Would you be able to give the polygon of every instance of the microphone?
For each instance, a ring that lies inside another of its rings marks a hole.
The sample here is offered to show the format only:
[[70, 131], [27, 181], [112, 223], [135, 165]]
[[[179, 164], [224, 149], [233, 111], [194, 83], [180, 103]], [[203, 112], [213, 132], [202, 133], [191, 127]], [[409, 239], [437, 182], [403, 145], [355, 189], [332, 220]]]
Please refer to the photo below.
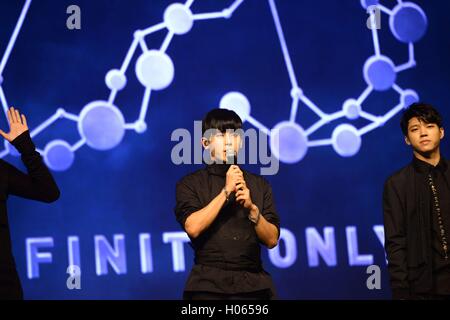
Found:
[[[237, 165], [237, 157], [236, 153], [232, 147], [230, 146], [229, 145], [226, 152], [227, 160], [227, 164], [232, 164]], [[236, 192], [232, 192], [230, 195], [229, 200], [231, 202], [235, 202], [236, 196]], [[239, 190], [243, 190], [242, 186]]]
[[[226, 164], [231, 165], [237, 165], [237, 157], [236, 153], [232, 147], [233, 146], [227, 146], [226, 153]], [[236, 191], [235, 193], [234, 191], [230, 193], [229, 198], [229, 202], [235, 202], [236, 196]]]
[[228, 164], [232, 164], [237, 165], [237, 156], [234, 150], [231, 146], [228, 146], [226, 152], [226, 163]]

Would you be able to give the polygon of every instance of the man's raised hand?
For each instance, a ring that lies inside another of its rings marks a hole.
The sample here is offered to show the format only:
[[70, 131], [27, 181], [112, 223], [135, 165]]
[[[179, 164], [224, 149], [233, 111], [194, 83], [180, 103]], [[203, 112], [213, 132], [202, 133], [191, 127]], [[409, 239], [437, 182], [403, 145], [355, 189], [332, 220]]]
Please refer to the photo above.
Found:
[[27, 122], [26, 119], [25, 115], [19, 113], [19, 111], [13, 107], [11, 107], [7, 112], [7, 116], [10, 128], [10, 132], [8, 133], [7, 133], [0, 129], [0, 135], [4, 138], [10, 142], [11, 142], [20, 135], [24, 132], [28, 130]]

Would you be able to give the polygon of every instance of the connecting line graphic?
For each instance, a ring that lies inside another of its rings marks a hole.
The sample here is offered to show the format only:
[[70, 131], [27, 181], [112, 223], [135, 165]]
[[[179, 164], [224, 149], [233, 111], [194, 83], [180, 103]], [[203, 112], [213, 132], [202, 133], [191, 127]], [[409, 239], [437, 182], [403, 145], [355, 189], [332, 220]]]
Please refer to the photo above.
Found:
[[[6, 49], [1, 61], [0, 66], [0, 98], [3, 110], [6, 117], [9, 106], [2, 86], [3, 82], [3, 73], [14, 46], [27, 14], [32, 1], [33, 0], [26, 0], [20, 15]], [[78, 121], [78, 116], [70, 114], [66, 112], [62, 109], [58, 109], [54, 115], [30, 132], [32, 138], [49, 126], [59, 118], [66, 118], [74, 121]], [[2, 158], [11, 152], [14, 155], [18, 155], [17, 151], [14, 148], [9, 142], [5, 141], [5, 149], [0, 154], [0, 158]], [[79, 148], [80, 143], [76, 143], [74, 146], [70, 146], [70, 150], [75, 151]], [[44, 151], [37, 149], [40, 153], [44, 153]]]
[[[105, 78], [106, 85], [110, 90], [109, 98], [105, 101], [101, 100], [91, 102], [83, 108], [79, 115], [70, 113], [61, 108], [30, 132], [33, 138], [60, 119], [67, 119], [76, 123], [81, 137], [79, 141], [71, 145], [65, 141], [57, 139], [48, 143], [44, 150], [37, 149], [43, 156], [46, 163], [52, 170], [61, 171], [69, 169], [73, 163], [75, 151], [87, 144], [91, 148], [99, 150], [106, 150], [114, 148], [121, 142], [125, 130], [134, 130], [139, 133], [145, 132], [146, 128], [145, 121], [152, 91], [162, 90], [169, 86], [173, 80], [174, 74], [174, 67], [171, 58], [165, 53], [175, 35], [181, 35], [189, 32], [195, 21], [223, 18], [229, 19], [244, 0], [236, 0], [229, 7], [217, 12], [213, 12], [193, 14], [190, 8], [195, 0], [188, 0], [185, 4], [177, 3], [172, 4], [165, 10], [163, 22], [143, 30], [135, 31], [133, 41], [120, 68], [111, 70], [107, 74]], [[136, 76], [145, 88], [138, 119], [134, 122], [125, 122], [122, 112], [114, 105], [118, 92], [126, 86], [127, 79], [125, 75], [139, 46], [142, 52], [135, 67]], [[0, 75], [1, 76], [8, 60], [31, 4], [32, 0], [26, 0], [0, 65]], [[167, 30], [167, 34], [159, 50], [149, 50], [144, 37], [165, 29]], [[5, 141], [5, 149], [0, 154], [0, 159], [9, 154], [17, 156], [19, 154], [11, 144]], [[5, 113], [9, 107], [2, 85], [4, 79], [0, 76], [0, 99]]]
[[[125, 59], [120, 69], [111, 70], [106, 77], [106, 82], [111, 91], [108, 100], [108, 104], [113, 104], [118, 92], [124, 88], [126, 84], [125, 74], [129, 68], [130, 62], [136, 51], [139, 46], [143, 52], [136, 65], [136, 74], [141, 83], [146, 87], [138, 120], [133, 123], [125, 123], [126, 129], [133, 130], [139, 133], [144, 132], [146, 128], [145, 121], [152, 91], [162, 90], [169, 86], [173, 79], [174, 75], [174, 69], [173, 64], [169, 56], [165, 54], [175, 34], [180, 35], [187, 33], [191, 30], [194, 21], [221, 18], [230, 18], [234, 12], [244, 0], [235, 0], [231, 6], [219, 12], [192, 14], [190, 8], [195, 0], [189, 0], [184, 5], [177, 3], [173, 4], [166, 9], [163, 22], [143, 30], [137, 30], [134, 34], [134, 39], [128, 51]], [[149, 50], [145, 41], [145, 37], [162, 29], [168, 29], [167, 34], [159, 50]], [[158, 80], [158, 76], [162, 76]]]
[[[340, 110], [330, 114], [324, 112], [306, 96], [299, 85], [283, 31], [275, 0], [268, 0], [269, 5], [291, 84], [290, 94], [292, 98], [289, 120], [279, 123], [271, 130], [250, 115], [250, 102], [242, 92], [230, 91], [221, 98], [219, 107], [235, 110], [240, 117], [270, 137], [270, 147], [275, 156], [285, 163], [296, 163], [306, 155], [308, 147], [332, 145], [335, 151], [340, 155], [346, 157], [355, 155], [359, 151], [363, 135], [381, 126], [403, 109], [419, 99], [415, 91], [401, 88], [396, 82], [396, 75], [415, 66], [414, 45], [425, 33], [427, 26], [427, 17], [420, 7], [413, 3], [399, 0], [392, 10], [382, 5], [376, 0], [360, 0], [362, 7], [370, 13], [371, 31], [374, 47], [374, 55], [367, 60], [363, 69], [363, 75], [368, 87], [355, 99], [347, 99]], [[59, 119], [67, 119], [76, 122], [81, 139], [72, 145], [65, 141], [57, 139], [48, 143], [43, 150], [37, 149], [43, 155], [46, 163], [52, 170], [63, 171], [70, 168], [74, 160], [75, 151], [85, 145], [97, 150], [109, 150], [119, 145], [123, 138], [125, 130], [133, 130], [138, 133], [144, 133], [147, 127], [145, 122], [152, 93], [165, 89], [173, 82], [175, 71], [173, 61], [166, 52], [175, 36], [188, 33], [196, 21], [216, 19], [229, 19], [245, 0], [234, 0], [229, 7], [217, 12], [193, 13], [191, 7], [195, 0], [188, 0], [184, 3], [173, 3], [166, 8], [162, 22], [134, 32], [133, 40], [119, 69], [112, 69], [105, 75], [105, 84], [111, 90], [107, 99], [92, 101], [83, 107], [79, 115], [69, 113], [60, 108], [50, 117], [31, 131], [31, 137], [36, 136]], [[115, 104], [118, 93], [126, 87], [127, 81], [126, 74], [138, 49], [142, 51], [137, 59], [134, 70], [137, 78], [144, 88], [144, 92], [138, 118], [133, 122], [126, 122], [122, 113]], [[391, 59], [381, 53], [376, 24], [376, 12], [373, 7], [390, 16], [389, 26], [394, 36], [400, 41], [408, 44], [409, 59], [406, 63], [396, 66]], [[393, 88], [401, 97], [398, 105], [382, 116], [377, 116], [363, 110], [362, 105], [373, 91], [384, 91]], [[8, 105], [2, 85], [3, 81], [2, 74], [28, 11], [32, 0], [26, 0], [0, 65], [0, 98], [5, 115]], [[344, 117], [352, 121], [360, 117], [371, 122], [363, 128], [357, 129], [350, 124], [342, 124], [336, 127], [330, 139], [310, 140], [309, 137], [323, 126]], [[304, 131], [296, 121], [300, 102], [316, 114], [320, 119]], [[159, 49], [149, 49], [146, 42], [146, 36], [165, 30], [167, 33]], [[0, 158], [10, 154], [17, 155], [17, 151], [9, 143], [5, 143], [5, 149], [0, 154]]]
[[[414, 67], [416, 63], [414, 57], [414, 42], [420, 39], [425, 32], [427, 21], [425, 14], [418, 6], [410, 2], [399, 1], [396, 7], [391, 10], [380, 4], [379, 1], [361, 0], [362, 7], [368, 10], [374, 49], [374, 55], [367, 60], [363, 69], [363, 75], [367, 85], [366, 89], [355, 99], [349, 99], [344, 102], [341, 110], [331, 114], [325, 113], [312, 101], [308, 98], [299, 85], [283, 31], [275, 0], [268, 0], [290, 81], [292, 102], [289, 121], [280, 122], [271, 130], [256, 121], [249, 114], [248, 100], [240, 104], [234, 98], [234, 109], [247, 117], [247, 121], [262, 131], [270, 134], [271, 142], [271, 149], [277, 158], [286, 163], [295, 163], [299, 161], [306, 155], [308, 147], [312, 147], [332, 145], [334, 149], [340, 156], [347, 157], [353, 156], [359, 151], [361, 144], [361, 136], [383, 125], [389, 120], [412, 103], [418, 101], [418, 94], [411, 89], [403, 90], [395, 81], [398, 73]], [[394, 35], [399, 41], [408, 43], [409, 61], [396, 67], [391, 59], [381, 53], [376, 20], [376, 8], [390, 16], [390, 28]], [[381, 117], [363, 110], [362, 105], [373, 91], [384, 91], [393, 88], [400, 96], [400, 102], [392, 109]], [[359, 117], [369, 120], [369, 124], [359, 129], [349, 124], [338, 125], [334, 130], [331, 138], [319, 140], [309, 140], [311, 135], [325, 125], [333, 121], [345, 117], [353, 121]], [[305, 130], [295, 122], [298, 112], [299, 102], [301, 102], [319, 117], [318, 121]], [[409, 22], [405, 25], [416, 26], [409, 31], [402, 22]], [[239, 105], [245, 105], [241, 109]]]
[[[22, 26], [32, 0], [27, 0], [25, 3], [18, 20], [4, 54], [1, 61], [0, 66], [0, 98], [3, 110], [6, 118], [8, 108], [8, 104], [3, 88], [3, 73], [4, 71], [12, 50], [17, 39], [17, 37]], [[10, 144], [7, 142], [5, 142], [5, 150], [0, 153], [0, 157], [4, 157], [5, 155], [9, 153]]]

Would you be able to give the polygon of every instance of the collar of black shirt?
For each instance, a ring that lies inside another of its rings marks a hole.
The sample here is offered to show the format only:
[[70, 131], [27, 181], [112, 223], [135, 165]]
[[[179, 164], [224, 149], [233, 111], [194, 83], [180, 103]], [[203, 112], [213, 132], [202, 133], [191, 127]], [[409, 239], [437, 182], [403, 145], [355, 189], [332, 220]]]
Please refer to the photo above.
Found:
[[415, 157], [414, 155], [413, 159], [413, 163], [414, 167], [417, 172], [422, 173], [429, 174], [427, 173], [439, 171], [442, 173], [445, 173], [448, 167], [446, 159], [445, 159], [441, 154], [439, 163], [435, 166], [432, 165]]
[[223, 164], [215, 163], [211, 163], [213, 164], [208, 164], [206, 168], [209, 174], [225, 177], [228, 170], [230, 166], [230, 164], [221, 163]]

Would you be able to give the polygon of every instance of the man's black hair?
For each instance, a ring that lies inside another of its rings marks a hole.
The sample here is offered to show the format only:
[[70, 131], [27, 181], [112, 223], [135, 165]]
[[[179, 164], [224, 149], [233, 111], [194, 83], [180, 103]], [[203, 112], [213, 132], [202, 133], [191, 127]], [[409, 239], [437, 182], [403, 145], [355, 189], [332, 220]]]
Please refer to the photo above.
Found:
[[226, 109], [221, 109], [217, 108], [212, 110], [208, 112], [202, 122], [202, 135], [204, 136], [206, 131], [210, 129], [216, 129], [221, 132], [225, 133], [227, 129], [232, 129], [237, 130], [242, 128], [242, 120], [234, 111]]
[[431, 105], [426, 103], [421, 102], [417, 102], [410, 105], [408, 109], [403, 113], [400, 124], [403, 133], [406, 137], [408, 134], [408, 126], [409, 120], [415, 117], [424, 122], [428, 124], [436, 124], [441, 129], [443, 125], [442, 122], [442, 118], [438, 111]]

